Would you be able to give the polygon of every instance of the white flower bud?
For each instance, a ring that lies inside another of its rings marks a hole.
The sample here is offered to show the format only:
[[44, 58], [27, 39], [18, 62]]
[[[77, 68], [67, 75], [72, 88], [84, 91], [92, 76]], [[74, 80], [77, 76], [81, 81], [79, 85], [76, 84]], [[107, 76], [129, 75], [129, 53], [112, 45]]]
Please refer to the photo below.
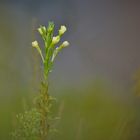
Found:
[[63, 25], [63, 27], [62, 25], [59, 31], [59, 34], [60, 36], [64, 34], [66, 32], [67, 28]]
[[41, 28], [42, 27], [38, 28], [38, 32], [42, 35], [43, 35], [43, 32]]
[[44, 26], [42, 28], [46, 33], [46, 27]]
[[69, 46], [69, 42], [67, 41], [65, 41], [62, 43], [62, 47], [65, 47]]
[[44, 26], [42, 26], [38, 28], [38, 31], [42, 36], [44, 31], [46, 34], [46, 27]]
[[32, 47], [35, 47], [40, 55], [43, 62], [44, 64], [44, 58], [42, 54], [42, 52], [37, 41], [33, 41], [35, 42], [32, 42]]
[[61, 37], [57, 36], [52, 38], [52, 42], [53, 44], [57, 44], [60, 40], [60, 38]]
[[33, 41], [32, 43], [32, 47], [38, 48], [37, 47], [39, 46], [37, 41]]

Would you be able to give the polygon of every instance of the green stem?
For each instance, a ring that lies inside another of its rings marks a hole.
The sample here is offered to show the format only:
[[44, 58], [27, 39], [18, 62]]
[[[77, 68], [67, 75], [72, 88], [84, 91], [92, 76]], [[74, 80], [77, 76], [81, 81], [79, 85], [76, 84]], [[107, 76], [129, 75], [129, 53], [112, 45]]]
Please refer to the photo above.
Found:
[[42, 85], [40, 95], [40, 99], [39, 103], [40, 101], [39, 105], [40, 104], [38, 108], [39, 111], [41, 115], [40, 126], [40, 133], [41, 131], [40, 135], [40, 139], [41, 138], [40, 140], [45, 140], [47, 139], [49, 130], [49, 124], [48, 120], [49, 108], [50, 103], [49, 100], [50, 97], [48, 93], [48, 82], [43, 82]]

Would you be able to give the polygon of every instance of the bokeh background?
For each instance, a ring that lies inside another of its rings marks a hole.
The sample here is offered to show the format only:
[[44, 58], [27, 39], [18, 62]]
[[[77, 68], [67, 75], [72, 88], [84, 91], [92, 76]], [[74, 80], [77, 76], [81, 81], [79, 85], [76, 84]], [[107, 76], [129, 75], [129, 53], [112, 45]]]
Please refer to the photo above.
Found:
[[56, 109], [55, 114], [61, 117], [60, 121], [55, 124], [59, 132], [52, 135], [51, 140], [91, 140], [140, 140], [140, 101], [139, 97], [140, 87], [140, 16], [140, 2], [137, 0], [39, 0], [0, 0], [0, 140], [11, 140], [10, 133], [13, 129], [16, 114], [23, 111], [26, 106], [31, 106], [33, 98], [38, 92], [39, 88], [41, 71], [40, 59], [36, 51], [31, 46], [31, 42], [36, 39], [41, 40], [36, 30], [41, 25], [47, 25], [48, 21], [53, 21], [56, 25], [56, 35], [59, 28], [63, 24], [67, 26], [68, 30], [63, 39], [69, 41], [71, 45], [59, 55], [50, 78], [50, 93], [57, 98]]

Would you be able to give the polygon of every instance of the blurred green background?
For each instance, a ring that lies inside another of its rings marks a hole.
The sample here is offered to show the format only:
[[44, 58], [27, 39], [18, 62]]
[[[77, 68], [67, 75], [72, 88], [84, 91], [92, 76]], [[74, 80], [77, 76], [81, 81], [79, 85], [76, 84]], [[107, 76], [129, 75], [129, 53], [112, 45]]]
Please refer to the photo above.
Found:
[[139, 140], [140, 136], [140, 103], [139, 99], [140, 81], [139, 71], [140, 65], [139, 61], [140, 57], [140, 34], [139, 30], [140, 20], [140, 2], [136, 0], [63, 0], [8, 0], [1, 0], [0, 3], [0, 140], [11, 140], [10, 133], [13, 129], [16, 114], [23, 111], [26, 106], [31, 106], [33, 98], [38, 92], [39, 88], [41, 71], [40, 59], [37, 53], [31, 46], [31, 42], [35, 39], [41, 40], [37, 34], [36, 29], [40, 24], [47, 25], [48, 21], [54, 21], [56, 25], [56, 34], [60, 25], [66, 25], [68, 30], [64, 38], [70, 42], [70, 47], [66, 49], [59, 55], [50, 78], [50, 93], [57, 98], [55, 114], [62, 118], [55, 124], [59, 132], [51, 135], [52, 140], [133, 140]]

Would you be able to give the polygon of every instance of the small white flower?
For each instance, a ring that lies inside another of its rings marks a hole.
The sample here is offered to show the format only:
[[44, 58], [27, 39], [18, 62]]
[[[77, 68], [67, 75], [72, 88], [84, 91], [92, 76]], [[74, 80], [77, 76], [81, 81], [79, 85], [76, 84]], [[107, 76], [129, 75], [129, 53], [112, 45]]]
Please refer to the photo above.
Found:
[[62, 43], [62, 47], [65, 47], [69, 46], [69, 42], [67, 41], [65, 41]]
[[60, 40], [60, 38], [61, 37], [57, 36], [52, 38], [52, 42], [53, 44], [57, 44]]
[[62, 25], [59, 31], [59, 34], [60, 36], [64, 34], [66, 32], [67, 28], [63, 25], [63, 27]]
[[42, 35], [43, 33], [41, 28], [38, 28], [38, 32]]
[[32, 43], [32, 47], [36, 48], [41, 57], [41, 58], [44, 64], [44, 58], [41, 50], [37, 41], [33, 41]]
[[46, 33], [46, 27], [44, 26], [42, 28]]
[[43, 31], [46, 32], [46, 28], [47, 27], [43, 26], [38, 28], [38, 32], [42, 35], [43, 35]]
[[39, 46], [37, 41], [33, 41], [32, 43], [32, 47], [38, 48], [37, 47]]

